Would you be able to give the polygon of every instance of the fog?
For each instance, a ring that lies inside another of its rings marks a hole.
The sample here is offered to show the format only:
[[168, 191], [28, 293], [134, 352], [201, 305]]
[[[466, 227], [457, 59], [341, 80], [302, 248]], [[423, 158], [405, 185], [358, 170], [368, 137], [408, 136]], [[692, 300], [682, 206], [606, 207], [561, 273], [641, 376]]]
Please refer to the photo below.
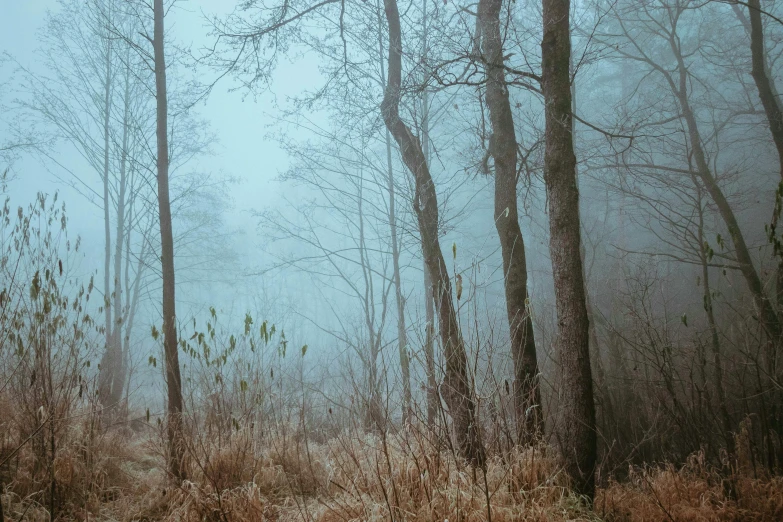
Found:
[[[406, 500], [382, 501], [370, 485], [360, 509], [314, 470], [313, 458], [291, 478], [311, 445], [344, 445], [317, 464], [329, 469], [385, 455], [392, 476], [421, 450], [446, 455], [475, 470], [469, 488], [488, 493], [474, 520], [512, 514], [521, 500], [490, 500], [488, 469], [503, 475], [525, 451], [540, 451], [584, 503], [571, 516], [587, 516], [594, 500], [612, 498], [615, 520], [656, 520], [624, 511], [622, 490], [644, 466], [698, 462], [738, 490], [743, 476], [776, 484], [783, 467], [780, 352], [783, 345], [783, 250], [777, 224], [782, 206], [783, 114], [778, 97], [783, 12], [775, 2], [547, 0], [278, 2], [256, 1], [31, 0], [0, 5], [0, 168], [5, 209], [2, 237], [2, 404], [10, 403], [3, 450], [37, 459], [31, 471], [18, 462], [0, 470], [9, 509], [68, 519], [78, 511], [54, 463], [76, 446], [71, 419], [86, 415], [102, 434], [142, 445], [160, 484], [199, 484], [209, 496], [258, 478], [271, 455], [286, 455], [280, 498], [302, 500], [296, 520], [327, 520], [310, 499], [340, 519], [402, 519]], [[234, 457], [249, 464], [224, 484], [215, 474], [216, 455], [235, 450], [240, 436], [253, 442]], [[471, 509], [439, 507], [431, 497], [427, 509], [408, 516], [463, 519]], [[218, 520], [261, 519], [249, 508], [220, 506]], [[37, 452], [37, 421], [50, 424], [51, 456]], [[114, 520], [147, 517], [93, 507], [78, 508]], [[194, 500], [186, 514], [172, 509], [159, 519], [200, 516]], [[145, 494], [120, 484], [117, 495], [135, 502]], [[163, 41], [153, 32], [155, 16], [166, 26]], [[432, 491], [460, 489], [448, 478]], [[169, 225], [174, 265], [165, 258]], [[170, 154], [165, 169], [158, 160], [162, 146]], [[94, 491], [91, 478], [71, 488]], [[63, 303], [61, 315], [51, 316], [50, 303]], [[165, 82], [157, 64], [165, 50]]]

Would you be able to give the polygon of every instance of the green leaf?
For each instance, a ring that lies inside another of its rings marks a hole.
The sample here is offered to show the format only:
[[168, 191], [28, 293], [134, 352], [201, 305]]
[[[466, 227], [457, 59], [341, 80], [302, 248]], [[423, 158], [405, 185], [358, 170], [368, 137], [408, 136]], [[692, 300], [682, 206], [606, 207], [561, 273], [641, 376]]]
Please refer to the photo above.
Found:
[[308, 345], [306, 344], [304, 345], [303, 345], [301, 349], [301, 353], [302, 357], [304, 357], [307, 351], [308, 347]]
[[159, 336], [159, 332], [154, 324], [153, 326], [152, 324], [151, 330], [151, 334], [153, 338], [153, 339], [157, 341]]

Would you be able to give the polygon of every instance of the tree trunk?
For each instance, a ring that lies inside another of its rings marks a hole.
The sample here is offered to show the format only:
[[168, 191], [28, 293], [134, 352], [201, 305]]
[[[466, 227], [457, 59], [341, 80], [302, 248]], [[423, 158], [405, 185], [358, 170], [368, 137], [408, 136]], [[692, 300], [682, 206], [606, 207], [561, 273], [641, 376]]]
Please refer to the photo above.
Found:
[[164, 11], [163, 0], [154, 0], [154, 33], [153, 44], [154, 52], [157, 114], [157, 173], [159, 216], [161, 239], [163, 299], [162, 300], [164, 345], [166, 364], [166, 372], [168, 407], [167, 431], [168, 439], [168, 466], [171, 477], [177, 481], [185, 480], [185, 472], [183, 464], [184, 451], [182, 425], [183, 400], [182, 395], [180, 370], [178, 358], [178, 345], [175, 306], [175, 278], [172, 221], [169, 192], [169, 157], [167, 127], [167, 98], [166, 69], [164, 53]]
[[[434, 293], [432, 281], [425, 260], [423, 268], [423, 272], [425, 299], [425, 342], [424, 346], [427, 382], [427, 421], [429, 429], [434, 430], [438, 424], [439, 398], [437, 387], [437, 382], [434, 343], [435, 343], [435, 326]], [[422, 125], [423, 152], [426, 164], [429, 165], [429, 125], [428, 116], [429, 108], [427, 90], [422, 94], [422, 108], [423, 112]]]
[[485, 466], [485, 455], [476, 418], [473, 384], [468, 374], [468, 365], [464, 343], [460, 332], [452, 296], [452, 290], [446, 264], [439, 243], [438, 232], [439, 228], [437, 199], [434, 184], [419, 141], [400, 117], [399, 108], [401, 93], [402, 59], [402, 47], [400, 18], [396, 0], [383, 0], [389, 33], [388, 78], [381, 109], [385, 124], [398, 144], [403, 161], [415, 178], [415, 191], [413, 205], [417, 218], [425, 263], [434, 284], [433, 292], [439, 319], [440, 333], [443, 345], [446, 373], [442, 389], [443, 395], [454, 423], [458, 449], [461, 455], [475, 465], [481, 467]]
[[[427, 411], [427, 422], [429, 429], [434, 431], [438, 423], [439, 399], [437, 383], [434, 345], [435, 337], [435, 319], [432, 281], [425, 260], [423, 268], [423, 277], [425, 301], [425, 343], [424, 348], [427, 384], [426, 389]], [[424, 160], [428, 168], [430, 163], [429, 123], [429, 92], [426, 84], [421, 95], [421, 130], [422, 134], [421, 143]], [[422, 37], [422, 63], [427, 65], [428, 47], [427, 39], [428, 31], [427, 0], [423, 0], [422, 5], [423, 18]]]
[[761, 324], [770, 339], [770, 345], [766, 351], [767, 365], [770, 376], [774, 376], [776, 352], [781, 339], [781, 327], [776, 313], [769, 299], [764, 292], [761, 280], [756, 270], [744, 237], [732, 208], [715, 179], [709, 166], [702, 144], [697, 121], [689, 102], [687, 89], [688, 73], [681, 54], [675, 42], [671, 40], [671, 47], [678, 61], [679, 85], [671, 77], [667, 76], [671, 88], [677, 97], [687, 126], [688, 135], [699, 177], [717, 208], [727, 228], [735, 248], [736, 258], [753, 300]]
[[119, 192], [117, 198], [117, 217], [114, 259], [114, 276], [113, 307], [114, 315], [112, 333], [112, 363], [114, 367], [112, 371], [113, 376], [110, 399], [112, 405], [117, 405], [120, 401], [124, 392], [125, 380], [122, 334], [124, 325], [125, 313], [122, 306], [123, 287], [122, 282], [122, 273], [123, 249], [125, 242], [125, 223], [127, 188], [127, 170], [128, 156], [130, 101], [130, 82], [129, 73], [126, 73], [125, 84], [122, 145], [120, 164]]
[[543, 433], [543, 425], [536, 350], [527, 284], [526, 253], [518, 217], [517, 200], [517, 143], [508, 90], [505, 79], [500, 22], [501, 0], [480, 0], [478, 10], [482, 57], [485, 66], [487, 79], [485, 96], [492, 126], [492, 136], [490, 140], [490, 152], [494, 158], [495, 180], [494, 218], [501, 245], [503, 262], [506, 304], [510, 330], [511, 350], [514, 367], [514, 400], [517, 430], [517, 443], [521, 445], [533, 444]]
[[[769, 74], [764, 43], [764, 35], [759, 0], [749, 0], [748, 4], [752, 62], [752, 76], [757, 87], [778, 155], [781, 181], [779, 186], [783, 187], [783, 113], [778, 100], [773, 78]], [[776, 201], [775, 210], [771, 221], [770, 239], [775, 247], [775, 253], [778, 258], [778, 262], [776, 278], [776, 303], [779, 309], [783, 306], [783, 246], [777, 238], [776, 231], [781, 210], [780, 193], [776, 191]]]
[[363, 186], [364, 179], [362, 172], [358, 187], [358, 223], [360, 263], [364, 285], [364, 295], [362, 299], [366, 326], [369, 338], [369, 357], [367, 362], [368, 382], [368, 407], [367, 414], [368, 428], [383, 434], [386, 429], [386, 417], [382, 407], [380, 388], [381, 382], [378, 369], [378, 360], [382, 343], [381, 332], [377, 331], [375, 321], [375, 298], [373, 280], [366, 244], [365, 237]]
[[759, 0], [748, 0], [748, 6], [751, 32], [752, 76], [759, 92], [759, 97], [763, 106], [777, 151], [780, 162], [780, 175], [783, 180], [783, 113], [777, 99], [772, 78], [768, 76], [765, 53], [764, 37]]
[[549, 204], [550, 232], [550, 252], [553, 269], [559, 332], [557, 350], [560, 366], [560, 405], [564, 418], [558, 437], [566, 471], [576, 491], [592, 500], [595, 488], [594, 473], [596, 457], [595, 411], [589, 350], [589, 332], [580, 244], [579, 192], [576, 177], [576, 161], [571, 130], [572, 111], [569, 67], [571, 50], [569, 24], [570, 0], [543, 0], [542, 81], [546, 117], [544, 174]]
[[[105, 81], [103, 93], [103, 125], [104, 155], [103, 180], [104, 242], [104, 284], [105, 344], [104, 353], [101, 359], [98, 381], [98, 396], [102, 406], [107, 407], [111, 405], [111, 388], [115, 366], [114, 362], [113, 329], [111, 310], [111, 235], [109, 181], [110, 167], [110, 134], [112, 82], [112, 38], [106, 38], [105, 69]], [[111, 21], [106, 19], [107, 29]]]
[[[713, 299], [709, 276], [709, 264], [706, 251], [702, 248], [699, 255], [702, 272], [703, 288], [703, 304], [710, 332], [710, 338], [714, 367], [714, 383], [717, 396], [718, 407], [726, 444], [730, 454], [733, 453], [733, 438], [731, 432], [732, 425], [728, 411], [723, 379], [722, 357], [719, 334], [713, 306]], [[697, 191], [698, 217], [698, 240], [700, 245], [705, 244], [704, 231], [704, 210], [702, 204], [702, 190], [696, 179], [693, 179]]]
[[390, 134], [387, 129], [386, 137], [389, 201], [389, 215], [393, 263], [393, 272], [398, 319], [398, 346], [403, 385], [403, 423], [407, 422], [411, 413], [412, 401], [410, 374], [410, 364], [407, 349], [407, 338], [404, 297], [402, 291], [400, 270], [398, 236], [396, 219], [394, 178], [392, 164], [392, 151]]
[[[678, 43], [674, 38], [669, 38], [670, 47], [678, 63], [677, 71], [678, 75], [677, 82], [667, 72], [665, 76], [677, 98], [687, 127], [689, 141], [696, 164], [698, 176], [717, 208], [735, 246], [735, 256], [752, 297], [757, 317], [768, 338], [764, 347], [765, 369], [769, 386], [774, 390], [780, 381], [780, 373], [777, 367], [778, 352], [781, 344], [781, 327], [778, 315], [766, 294], [740, 227], [733, 210], [711, 171], [702, 143], [697, 121], [688, 97], [688, 73]], [[777, 432], [776, 438], [780, 438], [780, 427], [783, 422], [780, 415], [780, 409], [775, 398], [772, 402], [771, 411], [767, 420], [772, 430]], [[768, 467], [772, 468], [774, 460], [774, 444], [767, 440], [768, 458]]]

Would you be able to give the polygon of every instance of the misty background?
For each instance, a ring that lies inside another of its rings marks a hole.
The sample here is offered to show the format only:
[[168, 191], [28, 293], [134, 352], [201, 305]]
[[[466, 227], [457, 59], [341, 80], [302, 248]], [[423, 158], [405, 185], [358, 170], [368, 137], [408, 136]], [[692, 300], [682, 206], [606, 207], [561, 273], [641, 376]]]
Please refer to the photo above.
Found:
[[[707, 444], [717, 456], [723, 435], [716, 435], [714, 359], [721, 358], [732, 424], [762, 409], [752, 398], [770, 393], [757, 369], [764, 337], [725, 222], [696, 173], [694, 155], [679, 100], [662, 72], [688, 71], [688, 95], [697, 118], [709, 164], [738, 222], [767, 296], [776, 295], [777, 254], [765, 231], [774, 212], [779, 174], [775, 149], [751, 76], [747, 21], [723, 1], [684, 7], [676, 23], [655, 8], [646, 11], [632, 2], [574, 1], [572, 11], [574, 133], [580, 199], [582, 251], [591, 329], [590, 346], [602, 446], [617, 470], [629, 461], [685, 456]], [[280, 363], [297, 398], [330, 408], [359, 396], [368, 371], [367, 346], [378, 344], [384, 401], [394, 422], [401, 420], [401, 368], [397, 351], [399, 312], [394, 300], [385, 133], [379, 108], [384, 92], [384, 36], [378, 36], [380, 4], [363, 2], [352, 7], [347, 42], [334, 29], [336, 11], [315, 15], [280, 43], [274, 65], [257, 72], [250, 57], [229, 72], [226, 68], [237, 48], [216, 37], [220, 21], [244, 14], [227, 1], [174, 2], [167, 19], [171, 83], [179, 125], [172, 124], [173, 176], [177, 317], [183, 340], [217, 324], [222, 336], [240, 334], [250, 315], [255, 331], [265, 320], [284, 333], [292, 354]], [[424, 118], [440, 213], [439, 230], [444, 259], [456, 283], [457, 311], [479, 399], [494, 416], [508, 401], [508, 383], [514, 380], [500, 246], [495, 229], [494, 182], [489, 126], [478, 67], [469, 62], [474, 24], [471, 7], [440, 1], [411, 5], [405, 13], [404, 117], [420, 135]], [[95, 279], [96, 291], [103, 295], [104, 222], [99, 173], [42, 108], [48, 96], [67, 93], [65, 86], [52, 82], [52, 26], [67, 25], [77, 3], [35, 0], [3, 3], [0, 21], [0, 144], [16, 144], [0, 157], [8, 179], [5, 191], [12, 209], [32, 203], [41, 191], [66, 203], [69, 238], [81, 237], [81, 248], [67, 262], [74, 280]], [[523, 73], [540, 69], [540, 5], [520, 0], [503, 11], [512, 106], [520, 156], [517, 183], [519, 214], [527, 261], [527, 284], [546, 414], [553, 417], [546, 436], [555, 439], [560, 404], [555, 349], [558, 331], [549, 243], [548, 203], [544, 180], [544, 103]], [[403, 309], [415, 402], [426, 400], [424, 267], [412, 199], [413, 181], [393, 143], [391, 157], [397, 205]], [[149, 252], [131, 259], [143, 268], [138, 312], [130, 336], [131, 374], [127, 400], [141, 411], [163, 412], [162, 350], [154, 332], [161, 329], [159, 265]], [[765, 17], [769, 75], [779, 80], [783, 26]], [[153, 225], [141, 223], [128, 234], [136, 256]], [[667, 45], [665, 25], [673, 23], [682, 52], [677, 57]], [[153, 179], [140, 168], [137, 189], [149, 199]], [[184, 373], [195, 381], [199, 365], [185, 358]], [[422, 6], [429, 6], [430, 29], [421, 30]], [[427, 91], [430, 105], [426, 117], [418, 98]], [[712, 354], [707, 347], [718, 336], [722, 351]], [[155, 115], [147, 98], [139, 114]], [[713, 285], [705, 296], [705, 273]], [[192, 396], [208, 396], [208, 385]], [[100, 349], [89, 355], [97, 366]]]

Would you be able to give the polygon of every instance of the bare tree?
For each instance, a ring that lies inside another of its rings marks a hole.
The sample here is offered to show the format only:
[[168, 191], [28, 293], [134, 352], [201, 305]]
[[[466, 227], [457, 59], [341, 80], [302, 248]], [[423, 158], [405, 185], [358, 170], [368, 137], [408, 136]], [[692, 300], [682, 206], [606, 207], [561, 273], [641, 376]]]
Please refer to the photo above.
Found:
[[783, 204], [781, 192], [783, 185], [783, 115], [774, 78], [770, 72], [765, 45], [764, 26], [763, 28], [760, 0], [747, 0], [748, 19], [745, 18], [738, 4], [732, 4], [735, 13], [746, 28], [750, 38], [751, 61], [752, 65], [751, 74], [756, 85], [777, 153], [781, 179], [776, 195], [776, 202], [769, 229], [769, 238], [773, 245], [778, 261], [776, 284], [776, 301], [779, 311], [783, 304], [783, 246], [777, 236], [777, 226]]
[[502, 0], [480, 0], [478, 8], [478, 17], [480, 30], [481, 54], [487, 77], [485, 96], [492, 127], [489, 150], [494, 159], [495, 183], [495, 199], [494, 218], [502, 249], [506, 303], [508, 319], [511, 335], [511, 350], [514, 367], [514, 398], [517, 421], [517, 443], [524, 445], [531, 444], [543, 435], [543, 422], [536, 351], [529, 297], [527, 289], [527, 267], [524, 241], [519, 223], [517, 207], [517, 145], [513, 117], [505, 75], [500, 20]]
[[542, 0], [543, 11], [542, 68], [542, 89], [545, 101], [546, 137], [544, 174], [549, 202], [550, 236], [550, 252], [553, 271], [558, 322], [557, 356], [560, 367], [559, 392], [564, 419], [557, 433], [566, 471], [573, 481], [575, 490], [592, 501], [595, 489], [596, 444], [595, 417], [590, 359], [588, 322], [580, 245], [579, 193], [576, 176], [576, 159], [573, 146], [570, 65], [571, 50], [570, 35], [570, 0]]
[[467, 357], [454, 306], [450, 279], [439, 241], [438, 210], [436, 191], [420, 142], [399, 115], [401, 96], [402, 64], [402, 38], [399, 13], [396, 0], [383, 0], [389, 32], [388, 69], [387, 83], [381, 110], [385, 124], [398, 144], [403, 161], [414, 177], [415, 184], [414, 209], [417, 216], [423, 252], [428, 271], [433, 281], [433, 292], [438, 316], [446, 369], [445, 381], [441, 390], [453, 421], [460, 453], [474, 464], [483, 468], [486, 459], [476, 415], [472, 381], [468, 373]]
[[[134, 264], [133, 280], [143, 278], [145, 265], [133, 263], [131, 258], [136, 252], [125, 252], [128, 240], [138, 221], [125, 211], [137, 198], [142, 199], [145, 192], [138, 171], [143, 163], [140, 156], [147, 138], [144, 132], [149, 112], [141, 78], [136, 73], [137, 62], [129, 44], [113, 36], [114, 27], [123, 27], [132, 32], [133, 21], [118, 11], [114, 0], [91, 0], [88, 4], [66, 1], [61, 3], [61, 12], [49, 16], [40, 51], [46, 72], [39, 75], [23, 68], [24, 87], [30, 98], [21, 100], [21, 106], [33, 116], [33, 121], [42, 121], [54, 130], [54, 138], [61, 139], [73, 146], [101, 179], [99, 191], [74, 165], [67, 165], [44, 145], [35, 148], [46, 160], [57, 168], [57, 175], [102, 210], [104, 230], [103, 301], [105, 350], [100, 362], [99, 399], [106, 409], [119, 404], [125, 385], [123, 338], [131, 335], [127, 327], [138, 308], [138, 300], [133, 308], [123, 308], [123, 266], [127, 275]], [[112, 216], [116, 219], [115, 236], [112, 240]]]
[[174, 243], [169, 192], [168, 102], [167, 95], [165, 50], [164, 43], [164, 18], [165, 14], [163, 0], [154, 0], [154, 34], [150, 41], [153, 45], [157, 110], [157, 178], [163, 287], [163, 326], [168, 404], [168, 469], [173, 478], [180, 481], [185, 478], [182, 416], [183, 410], [183, 400], [178, 351], [178, 337], [176, 317], [174, 254]]
[[[295, 217], [291, 217], [283, 210], [260, 212], [260, 224], [266, 236], [277, 245], [278, 254], [269, 251], [270, 257], [277, 258], [274, 265], [265, 269], [265, 273], [292, 268], [302, 271], [312, 278], [314, 288], [331, 288], [341, 296], [349, 297], [360, 305], [360, 325], [354, 325], [336, 305], [329, 300], [333, 318], [340, 326], [333, 328], [308, 317], [317, 327], [352, 349], [361, 361], [366, 385], [361, 391], [367, 428], [383, 432], [386, 428], [387, 420], [382, 407], [382, 390], [387, 381], [386, 368], [382, 366], [382, 349], [387, 343], [385, 339], [389, 294], [397, 282], [394, 272], [389, 275], [389, 264], [394, 265], [394, 251], [389, 252], [389, 239], [385, 231], [388, 209], [384, 208], [383, 189], [388, 181], [387, 172], [379, 150], [377, 155], [369, 143], [372, 135], [360, 128], [332, 133], [318, 127], [296, 125], [298, 131], [309, 130], [326, 138], [324, 143], [300, 145], [287, 136], [281, 137], [281, 145], [296, 161], [284, 175], [282, 180], [299, 185], [298, 198], [312, 191], [313, 197], [306, 202], [288, 202], [295, 211]], [[295, 254], [280, 256], [279, 251], [281, 242], [295, 242]], [[411, 397], [403, 394], [403, 419], [409, 413], [407, 400]]]

